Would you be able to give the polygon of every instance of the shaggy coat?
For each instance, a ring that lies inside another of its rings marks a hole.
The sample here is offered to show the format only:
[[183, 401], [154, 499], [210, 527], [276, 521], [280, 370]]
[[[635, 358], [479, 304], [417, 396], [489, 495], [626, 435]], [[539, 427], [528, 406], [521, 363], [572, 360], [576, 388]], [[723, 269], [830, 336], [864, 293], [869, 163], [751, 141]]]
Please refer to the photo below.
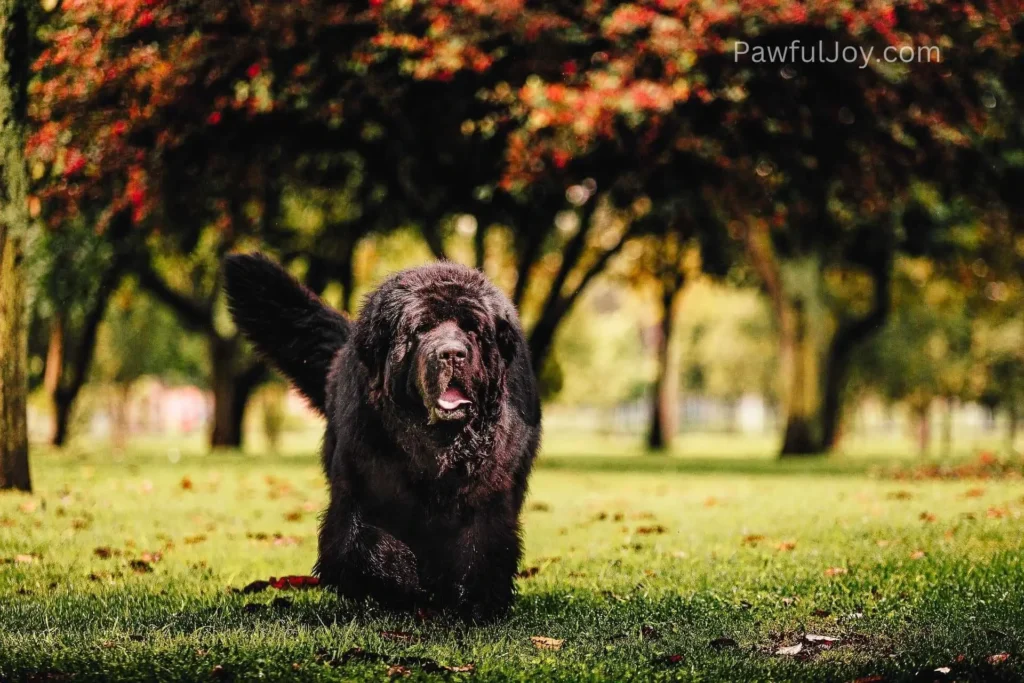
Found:
[[470, 620], [486, 620], [502, 615], [511, 604], [521, 548], [519, 516], [540, 437], [540, 405], [528, 349], [513, 304], [479, 272], [453, 263], [439, 263], [395, 273], [368, 297], [358, 319], [354, 323], [330, 308], [273, 262], [259, 255], [234, 255], [226, 263], [227, 292], [234, 322], [327, 419], [322, 461], [330, 486], [330, 501], [320, 531], [316, 572], [325, 584], [354, 599], [371, 597], [386, 606], [403, 609], [425, 606], [455, 610]]

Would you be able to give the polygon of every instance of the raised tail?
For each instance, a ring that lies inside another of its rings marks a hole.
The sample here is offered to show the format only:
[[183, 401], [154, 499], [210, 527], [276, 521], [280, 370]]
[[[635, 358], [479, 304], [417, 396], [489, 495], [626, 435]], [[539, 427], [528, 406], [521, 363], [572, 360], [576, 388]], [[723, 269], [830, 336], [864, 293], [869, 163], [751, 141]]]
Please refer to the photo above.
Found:
[[254, 344], [259, 352], [273, 363], [307, 398], [313, 407], [324, 414], [326, 380], [333, 357], [349, 337], [351, 323], [341, 314], [326, 304], [314, 293], [299, 283], [279, 265], [261, 254], [229, 255], [225, 262], [225, 282], [229, 308], [236, 325]]

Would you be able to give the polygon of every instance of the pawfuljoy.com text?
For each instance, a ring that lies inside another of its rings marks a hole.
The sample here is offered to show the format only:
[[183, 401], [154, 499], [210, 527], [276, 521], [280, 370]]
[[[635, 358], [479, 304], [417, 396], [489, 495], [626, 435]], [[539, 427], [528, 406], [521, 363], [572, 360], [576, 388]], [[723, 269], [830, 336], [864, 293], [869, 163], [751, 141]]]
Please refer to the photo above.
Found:
[[867, 68], [872, 62], [897, 63], [941, 63], [941, 52], [939, 46], [889, 46], [879, 49], [873, 46], [847, 45], [827, 41], [805, 42], [797, 39], [786, 45], [774, 45], [766, 46], [751, 44], [745, 41], [736, 41], [734, 51], [734, 58], [737, 63], [742, 59], [761, 64], [776, 63], [786, 64], [841, 63], [855, 64], [860, 68]]

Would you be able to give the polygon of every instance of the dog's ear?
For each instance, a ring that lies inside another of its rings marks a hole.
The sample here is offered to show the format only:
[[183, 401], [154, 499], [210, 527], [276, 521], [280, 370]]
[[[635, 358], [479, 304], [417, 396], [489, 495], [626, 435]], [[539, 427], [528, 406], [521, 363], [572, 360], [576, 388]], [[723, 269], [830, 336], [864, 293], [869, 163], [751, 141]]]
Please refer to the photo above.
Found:
[[375, 388], [382, 388], [385, 367], [393, 333], [390, 322], [384, 309], [380, 289], [366, 300], [358, 321], [354, 328], [352, 342], [359, 360], [367, 369], [371, 384]]
[[511, 364], [518, 354], [526, 351], [519, 348], [525, 341], [517, 320], [506, 312], [499, 312], [496, 318], [496, 338], [499, 352], [507, 364]]
[[260, 254], [239, 254], [227, 257], [224, 266], [225, 284], [229, 308], [236, 325], [261, 353], [282, 371], [321, 413], [325, 413], [327, 374], [334, 356], [350, 335], [350, 323], [341, 314], [329, 307], [315, 294], [300, 284], [279, 265]]

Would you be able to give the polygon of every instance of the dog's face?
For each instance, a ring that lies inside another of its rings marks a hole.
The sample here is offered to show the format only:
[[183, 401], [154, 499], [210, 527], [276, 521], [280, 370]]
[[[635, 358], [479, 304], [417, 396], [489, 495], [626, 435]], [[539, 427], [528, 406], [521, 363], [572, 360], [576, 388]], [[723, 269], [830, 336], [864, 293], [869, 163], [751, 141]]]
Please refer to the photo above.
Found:
[[451, 264], [439, 264], [399, 274], [387, 282], [367, 301], [354, 341], [370, 376], [371, 386], [392, 411], [405, 421], [443, 431], [457, 430], [478, 415], [491, 411], [503, 392], [506, 367], [516, 355], [520, 336], [511, 305], [479, 272]]

